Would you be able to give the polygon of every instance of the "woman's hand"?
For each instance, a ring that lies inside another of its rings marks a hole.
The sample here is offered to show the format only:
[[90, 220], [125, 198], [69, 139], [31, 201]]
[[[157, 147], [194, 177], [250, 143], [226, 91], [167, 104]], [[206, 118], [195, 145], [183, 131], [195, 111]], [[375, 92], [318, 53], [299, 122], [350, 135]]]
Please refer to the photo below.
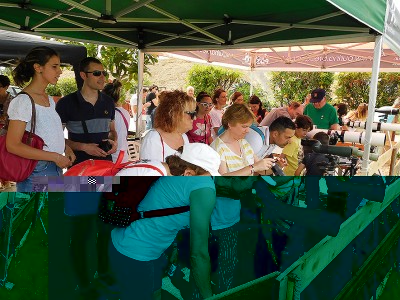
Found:
[[54, 159], [52, 160], [56, 165], [62, 169], [69, 167], [73, 164], [72, 163], [69, 158], [66, 157], [60, 154], [56, 153], [54, 153]]
[[254, 164], [254, 171], [257, 172], [264, 171], [272, 168], [275, 163], [275, 159], [271, 158], [265, 158], [259, 161]]
[[65, 147], [65, 156], [70, 160], [71, 164], [76, 160], [76, 157], [72, 149], [67, 145]]

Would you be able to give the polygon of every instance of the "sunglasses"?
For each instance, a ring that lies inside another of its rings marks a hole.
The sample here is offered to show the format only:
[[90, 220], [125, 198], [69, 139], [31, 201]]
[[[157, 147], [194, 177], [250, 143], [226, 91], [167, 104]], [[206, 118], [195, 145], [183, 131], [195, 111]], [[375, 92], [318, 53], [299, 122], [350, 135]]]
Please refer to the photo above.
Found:
[[84, 73], [92, 73], [93, 75], [93, 76], [97, 77], [101, 76], [102, 73], [106, 78], [108, 76], [108, 72], [106, 71], [94, 70], [96, 71], [86, 72]]
[[212, 107], [215, 105], [212, 103], [200, 102], [199, 104], [206, 108], [207, 107]]
[[196, 111], [191, 111], [193, 112], [187, 111], [184, 112], [184, 113], [189, 115], [193, 121], [195, 117], [196, 117], [197, 113]]

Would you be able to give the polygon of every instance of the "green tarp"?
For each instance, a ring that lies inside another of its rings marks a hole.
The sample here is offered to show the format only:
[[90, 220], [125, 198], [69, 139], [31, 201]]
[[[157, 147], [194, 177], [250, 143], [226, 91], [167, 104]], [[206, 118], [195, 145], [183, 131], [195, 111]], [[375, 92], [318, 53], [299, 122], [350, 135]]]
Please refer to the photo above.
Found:
[[[373, 41], [375, 32], [383, 33], [387, 0], [288, 0], [284, 1], [278, 0], [263, 1], [255, 0], [240, 1], [222, 0], [217, 1], [207, 0], [153, 0], [101, 0], [76, 1], [70, 0], [33, 0], [29, 1], [15, 0], [3, 0], [0, 4], [0, 29], [29, 32], [33, 34], [57, 37], [72, 40], [141, 48], [150, 51], [164, 51], [198, 49], [210, 49], [264, 47], [295, 45]], [[398, 36], [392, 46], [400, 48]]]

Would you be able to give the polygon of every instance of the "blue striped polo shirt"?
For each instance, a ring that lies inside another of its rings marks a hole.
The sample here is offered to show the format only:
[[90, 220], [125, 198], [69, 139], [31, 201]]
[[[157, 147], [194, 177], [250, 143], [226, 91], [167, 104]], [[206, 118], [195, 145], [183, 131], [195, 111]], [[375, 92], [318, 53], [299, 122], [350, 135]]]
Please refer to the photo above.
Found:
[[[63, 124], [65, 124], [68, 131], [68, 139], [75, 142], [88, 143], [100, 143], [102, 140], [107, 139], [110, 131], [110, 124], [115, 116], [115, 106], [111, 97], [99, 92], [98, 101], [93, 105], [84, 99], [80, 91], [77, 91], [62, 98], [57, 102], [56, 109], [60, 117]], [[111, 160], [111, 154], [105, 158], [92, 156], [82, 151], [74, 151], [76, 158], [75, 164], [90, 159], [100, 159]], [[82, 119], [84, 119], [88, 130], [88, 134], [85, 134], [82, 123]]]

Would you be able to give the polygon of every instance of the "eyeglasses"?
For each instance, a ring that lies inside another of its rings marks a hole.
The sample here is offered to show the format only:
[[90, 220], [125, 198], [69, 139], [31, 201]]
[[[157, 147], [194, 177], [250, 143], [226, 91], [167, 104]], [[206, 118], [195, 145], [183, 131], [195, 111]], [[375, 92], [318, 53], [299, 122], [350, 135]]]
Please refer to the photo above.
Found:
[[93, 75], [93, 76], [97, 77], [101, 76], [102, 73], [106, 78], [108, 76], [108, 72], [106, 71], [94, 70], [96, 71], [86, 72], [84, 73], [92, 73]]
[[197, 112], [195, 111], [189, 112], [191, 111], [185, 111], [184, 113], [189, 115], [190, 116], [192, 120], [194, 120], [197, 114]]
[[203, 106], [204, 107], [212, 107], [215, 105], [212, 103], [200, 102], [199, 104]]

